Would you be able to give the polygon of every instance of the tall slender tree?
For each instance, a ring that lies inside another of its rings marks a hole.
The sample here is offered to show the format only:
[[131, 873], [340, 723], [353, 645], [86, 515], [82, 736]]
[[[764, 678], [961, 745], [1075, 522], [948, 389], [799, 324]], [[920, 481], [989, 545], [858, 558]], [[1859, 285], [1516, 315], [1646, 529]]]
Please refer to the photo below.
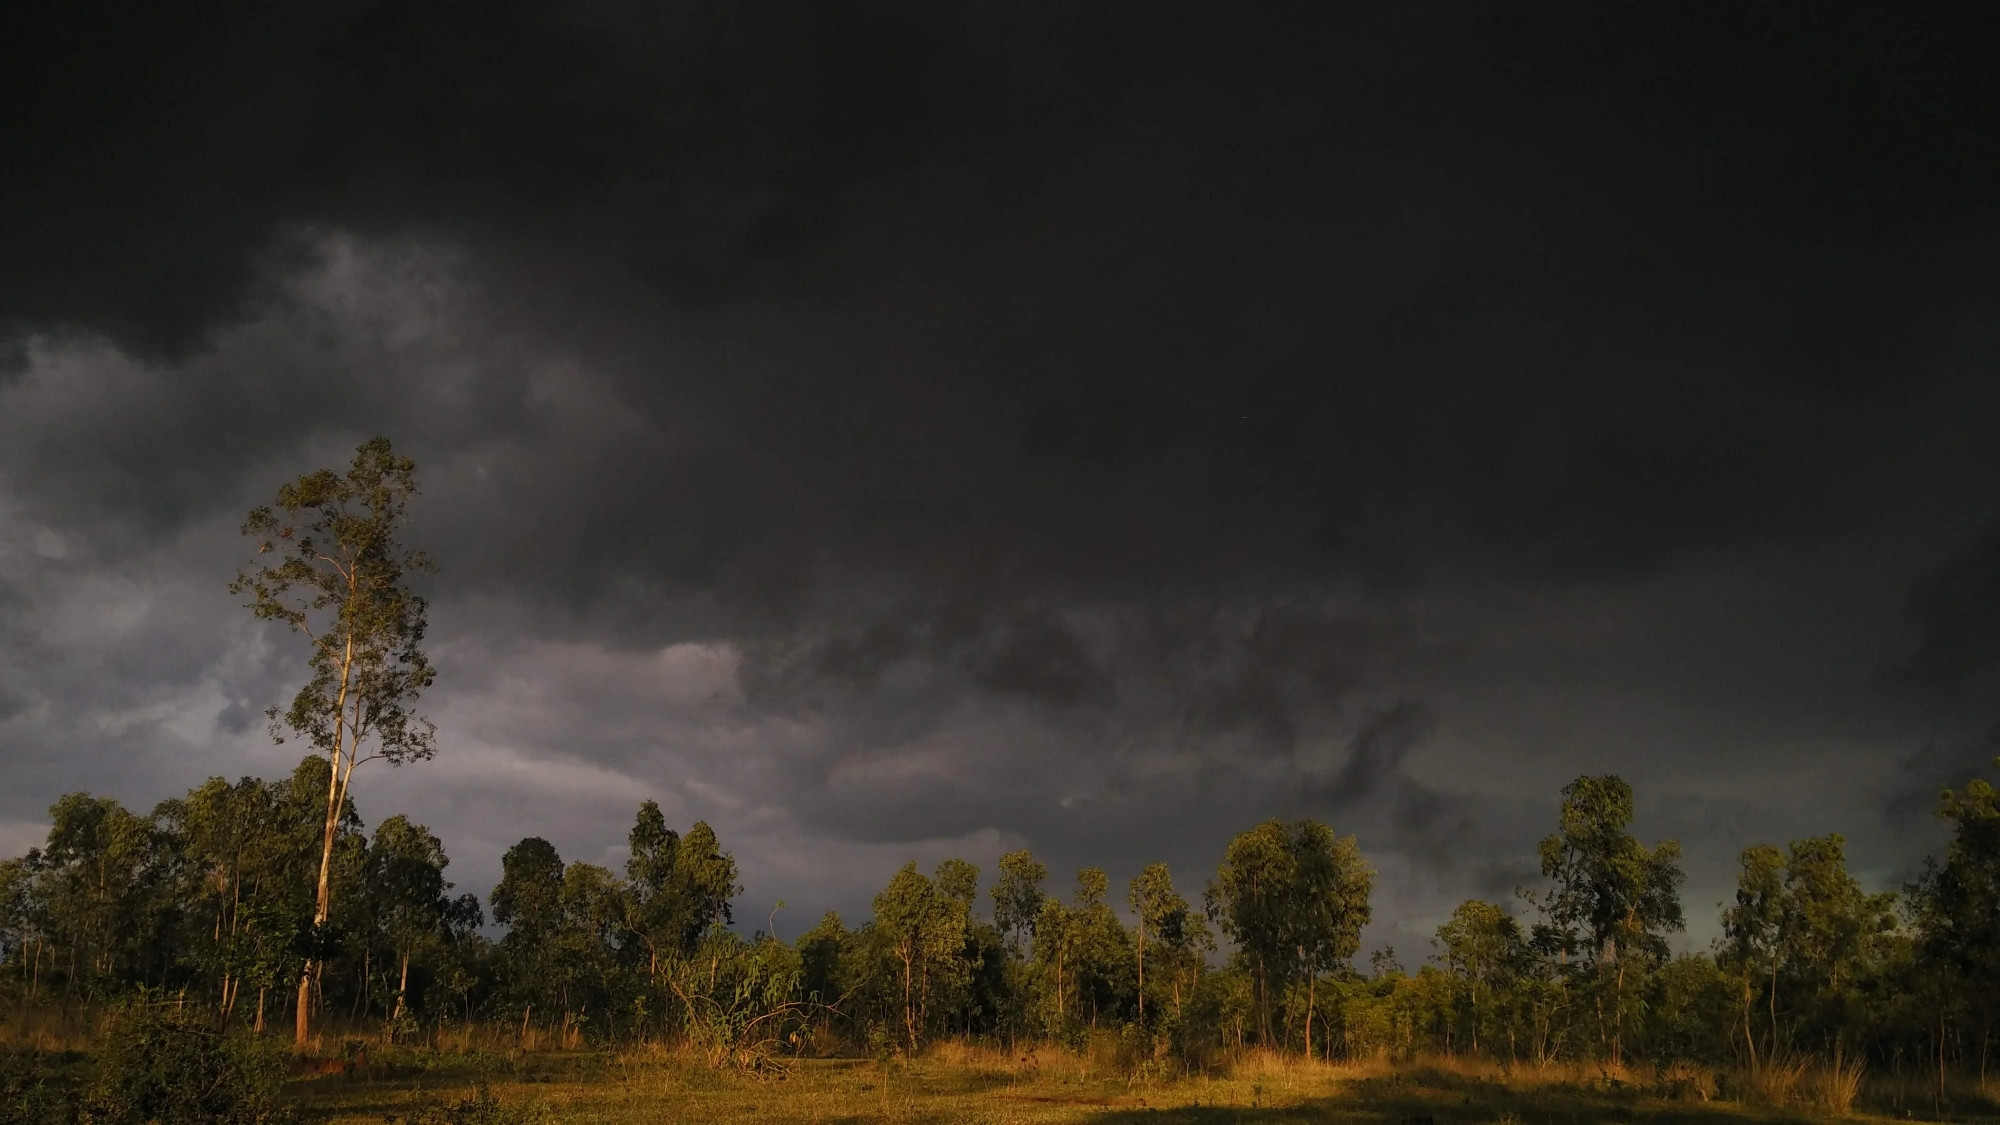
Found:
[[1258, 1034], [1267, 1045], [1273, 1040], [1270, 994], [1282, 982], [1290, 964], [1290, 895], [1297, 865], [1285, 825], [1274, 818], [1238, 835], [1228, 844], [1223, 862], [1206, 893], [1207, 910], [1249, 964]]
[[1519, 923], [1499, 905], [1479, 900], [1468, 900], [1456, 908], [1450, 919], [1439, 927], [1435, 935], [1448, 970], [1464, 985], [1472, 1052], [1479, 1052], [1479, 1028], [1488, 1015], [1492, 994], [1504, 987], [1509, 975], [1524, 956], [1525, 942]]
[[1165, 933], [1177, 925], [1184, 925], [1188, 909], [1187, 901], [1175, 890], [1166, 863], [1148, 864], [1132, 881], [1128, 889], [1127, 901], [1135, 912], [1134, 941], [1138, 1020], [1143, 1025], [1145, 1021], [1145, 961], [1149, 942], [1157, 947]]
[[1600, 988], [1608, 984], [1612, 1000], [1611, 1019], [1600, 1022], [1600, 1037], [1608, 1042], [1613, 1062], [1621, 1060], [1628, 969], [1635, 962], [1663, 959], [1667, 953], [1664, 933], [1684, 928], [1679, 889], [1685, 878], [1679, 865], [1680, 847], [1675, 840], [1664, 840], [1648, 849], [1627, 830], [1634, 816], [1633, 788], [1616, 775], [1579, 777], [1563, 789], [1558, 831], [1541, 841], [1541, 872], [1554, 883], [1545, 904], [1553, 925], [1586, 939], [1597, 966]]
[[1292, 827], [1292, 848], [1296, 857], [1291, 916], [1291, 934], [1308, 987], [1303, 1042], [1309, 1059], [1313, 1054], [1313, 1032], [1319, 979], [1323, 974], [1344, 972], [1360, 945], [1360, 931], [1372, 917], [1370, 897], [1374, 872], [1361, 855], [1354, 836], [1337, 837], [1325, 824], [1305, 819]]
[[[400, 540], [416, 490], [414, 460], [395, 453], [386, 437], [361, 444], [346, 474], [321, 469], [280, 487], [274, 504], [253, 509], [241, 530], [277, 561], [239, 572], [229, 590], [251, 597], [247, 605], [259, 619], [282, 622], [307, 640], [309, 677], [288, 708], [269, 710], [274, 737], [283, 742], [285, 730], [308, 741], [325, 755], [330, 766], [313, 921], [316, 933], [324, 930], [332, 908], [331, 873], [339, 818], [354, 769], [377, 757], [398, 765], [435, 754], [434, 727], [411, 709], [418, 696], [434, 682], [434, 671], [423, 649], [427, 603], [408, 586], [408, 575], [435, 569], [428, 554], [406, 548]], [[294, 1036], [301, 1046], [309, 1038], [311, 991], [323, 959], [316, 955], [306, 959], [299, 978]]]
[[1765, 979], [1771, 1046], [1777, 1046], [1777, 978], [1781, 960], [1780, 940], [1785, 916], [1784, 855], [1771, 845], [1754, 845], [1741, 852], [1737, 889], [1732, 903], [1721, 914], [1722, 939], [1720, 959], [1735, 970], [1738, 980], [1738, 1005], [1746, 1057], [1755, 1065], [1758, 1055], [1751, 1015], [1756, 981]]
[[[931, 976], [949, 971], [949, 963], [963, 949], [971, 887], [965, 885], [962, 861], [949, 860], [938, 870], [938, 881], [925, 877], [914, 862], [906, 863], [873, 901], [874, 923], [887, 939], [892, 953], [901, 967], [902, 1007], [908, 1048], [914, 1058], [920, 1033], [927, 1024]], [[971, 869], [971, 878], [976, 881], [976, 869]]]
[[[1943, 792], [1936, 815], [1951, 825], [1952, 837], [1941, 860], [1928, 859], [1920, 877], [1908, 888], [1919, 954], [1946, 989], [1957, 994], [1950, 1015], [1968, 1017], [1987, 1027], [2000, 1018], [2000, 940], [2000, 789], [1977, 777], [1958, 789]], [[1943, 1023], [1948, 1014], [1941, 1009], [1933, 1018], [1938, 1021], [1940, 1071], [1943, 1066]], [[1983, 1036], [1979, 1054], [1982, 1081], [1987, 1053]]]
[[1032, 940], [1045, 896], [1042, 886], [1048, 876], [1048, 868], [1035, 859], [1029, 851], [1022, 849], [1002, 855], [999, 860], [999, 875], [990, 892], [994, 902], [994, 922], [1018, 953]]
[[374, 904], [373, 913], [397, 961], [398, 973], [395, 1006], [389, 1018], [392, 1035], [408, 1006], [409, 968], [413, 957], [443, 941], [450, 933], [454, 904], [447, 894], [453, 885], [443, 877], [449, 862], [441, 841], [426, 828], [397, 813], [379, 824], [366, 857], [366, 892]]

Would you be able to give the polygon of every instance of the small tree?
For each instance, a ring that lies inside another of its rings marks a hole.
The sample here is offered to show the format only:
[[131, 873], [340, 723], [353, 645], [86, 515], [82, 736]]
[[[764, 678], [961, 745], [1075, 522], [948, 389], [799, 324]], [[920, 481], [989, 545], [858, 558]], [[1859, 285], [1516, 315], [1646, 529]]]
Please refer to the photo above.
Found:
[[441, 841], [423, 826], [398, 813], [378, 825], [366, 861], [367, 895], [373, 901], [374, 913], [398, 960], [398, 986], [389, 1026], [392, 1037], [407, 1007], [410, 962], [414, 956], [437, 946], [451, 934], [454, 904], [446, 895], [453, 885], [443, 877], [448, 861]]
[[999, 858], [999, 875], [990, 892], [994, 902], [993, 921], [1017, 952], [1032, 940], [1045, 895], [1042, 888], [1049, 871], [1026, 850], [1022, 849], [1005, 854]]
[[1306, 1034], [1309, 1051], [1318, 975], [1344, 966], [1359, 947], [1359, 932], [1369, 919], [1373, 872], [1366, 864], [1353, 837], [1336, 837], [1328, 826], [1306, 819], [1291, 825], [1273, 819], [1238, 835], [1229, 845], [1222, 865], [1206, 894], [1208, 910], [1250, 963], [1260, 1036], [1266, 1044], [1276, 1041], [1271, 1019], [1272, 996], [1302, 971], [1308, 977]]
[[1285, 826], [1273, 819], [1236, 836], [1229, 844], [1222, 864], [1206, 893], [1207, 909], [1251, 967], [1252, 999], [1258, 1033], [1265, 1044], [1272, 1043], [1271, 992], [1282, 984], [1290, 966], [1290, 897], [1297, 864]]
[[733, 921], [732, 898], [741, 892], [732, 855], [722, 851], [714, 831], [703, 822], [696, 822], [684, 837], [668, 827], [656, 801], [643, 801], [628, 839], [626, 928], [639, 939], [647, 954], [649, 978], [657, 978], [666, 959], [691, 956], [711, 927]]
[[1149, 940], [1157, 947], [1165, 930], [1187, 915], [1188, 903], [1173, 887], [1167, 865], [1163, 863], [1148, 864], [1132, 881], [1128, 889], [1127, 901], [1137, 915], [1134, 936], [1138, 1019], [1142, 1025], [1145, 1021], [1145, 959]]
[[1089, 1024], [1094, 1028], [1105, 1013], [1116, 1015], [1135, 976], [1131, 939], [1105, 899], [1109, 889], [1109, 878], [1101, 868], [1082, 868], [1077, 873], [1076, 906], [1071, 915], [1072, 949], [1079, 1017], [1086, 1002], [1089, 1008]]
[[[375, 438], [360, 446], [346, 474], [321, 469], [280, 487], [274, 505], [253, 509], [241, 530], [258, 542], [259, 555], [275, 554], [278, 561], [238, 573], [229, 590], [251, 596], [247, 605], [259, 619], [281, 621], [307, 639], [309, 677], [287, 710], [270, 709], [273, 735], [282, 743], [284, 729], [311, 742], [330, 762], [313, 926], [322, 930], [331, 912], [331, 872], [338, 822], [355, 767], [380, 757], [394, 765], [431, 758], [435, 751], [434, 727], [409, 708], [435, 677], [422, 645], [427, 624], [425, 600], [408, 589], [407, 575], [435, 569], [429, 555], [404, 548], [399, 539], [416, 486], [414, 461], [395, 454], [387, 438]], [[294, 1035], [302, 1047], [309, 1035], [311, 988], [321, 961], [315, 955], [305, 961], [299, 981]]]
[[1777, 1036], [1777, 976], [1781, 961], [1779, 945], [1785, 913], [1784, 856], [1776, 847], [1755, 844], [1741, 852], [1738, 884], [1733, 903], [1723, 909], [1721, 956], [1737, 971], [1739, 991], [1739, 1014], [1748, 1062], [1755, 1065], [1758, 1057], [1751, 1015], [1754, 998], [1753, 973], [1768, 978], [1769, 1029], [1771, 1046], [1775, 1049]]
[[928, 1023], [928, 996], [932, 974], [949, 969], [951, 960], [962, 950], [968, 918], [967, 908], [971, 890], [957, 861], [948, 861], [940, 869], [938, 883], [924, 876], [914, 862], [906, 863], [873, 901], [875, 924], [885, 936], [902, 971], [902, 1004], [908, 1049], [914, 1058], [920, 1029]]
[[[1956, 996], [1966, 1015], [1990, 1025], [2000, 1007], [2000, 790], [1983, 779], [1973, 779], [1960, 789], [1943, 792], [1937, 814], [1951, 825], [1952, 837], [1942, 861], [1928, 859], [1923, 873], [1908, 889], [1920, 957]], [[1936, 1013], [1940, 1044], [1945, 1013]], [[1986, 1051], [1982, 1039], [1980, 1066], [1983, 1081]], [[1943, 1047], [1939, 1046], [1939, 1065], [1942, 1072]]]
[[1436, 938], [1448, 970], [1465, 984], [1470, 1020], [1470, 1047], [1475, 1054], [1479, 1049], [1478, 1030], [1490, 1007], [1493, 993], [1501, 987], [1525, 953], [1525, 942], [1519, 923], [1499, 905], [1479, 900], [1469, 900], [1458, 906], [1449, 920], [1437, 929]]
[[1627, 968], [1637, 960], [1665, 958], [1667, 951], [1663, 933], [1684, 928], [1679, 892], [1684, 877], [1679, 866], [1680, 849], [1677, 841], [1665, 840], [1648, 849], [1627, 831], [1635, 813], [1632, 787], [1617, 776], [1583, 776], [1564, 788], [1558, 831], [1540, 843], [1541, 870], [1554, 884], [1544, 904], [1553, 925], [1566, 934], [1586, 936], [1597, 965], [1600, 989], [1608, 982], [1613, 1000], [1612, 1018], [1607, 1029], [1600, 1016], [1600, 1037], [1608, 1039], [1613, 1063], [1621, 1060]]

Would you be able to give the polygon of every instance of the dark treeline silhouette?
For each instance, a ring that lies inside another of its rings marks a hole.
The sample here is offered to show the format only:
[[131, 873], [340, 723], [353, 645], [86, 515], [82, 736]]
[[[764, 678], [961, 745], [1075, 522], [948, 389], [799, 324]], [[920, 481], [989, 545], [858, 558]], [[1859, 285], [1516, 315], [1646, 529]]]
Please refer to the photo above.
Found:
[[624, 872], [562, 859], [548, 841], [529, 837], [509, 849], [488, 904], [452, 891], [443, 844], [423, 826], [393, 815], [367, 833], [351, 803], [340, 810], [326, 923], [315, 926], [328, 761], [314, 755], [282, 781], [213, 779], [143, 815], [82, 792], [57, 801], [46, 846], [0, 864], [0, 1000], [17, 1012], [84, 1012], [141, 989], [208, 1011], [217, 1025], [258, 1032], [291, 1019], [302, 965], [323, 965], [303, 1001], [346, 1033], [440, 1043], [479, 1025], [525, 1041], [566, 1047], [639, 1040], [687, 1044], [719, 1064], [753, 1065], [796, 1051], [917, 1051], [938, 1038], [1073, 1044], [1112, 1035], [1137, 1058], [1197, 1060], [1220, 1049], [1252, 1046], [1330, 1059], [1452, 1053], [1530, 1064], [1571, 1061], [1785, 1067], [1810, 1057], [1921, 1074], [1983, 1073], [2000, 991], [2000, 796], [1982, 780], [1945, 795], [1939, 811], [1955, 830], [1947, 850], [1903, 893], [1867, 893], [1848, 872], [1839, 835], [1749, 848], [1712, 950], [1673, 956], [1665, 935], [1683, 928], [1678, 844], [1634, 837], [1632, 789], [1617, 777], [1582, 777], [1564, 789], [1557, 829], [1539, 845], [1544, 883], [1509, 903], [1467, 901], [1439, 928], [1429, 961], [1410, 972], [1385, 950], [1364, 973], [1354, 965], [1373, 875], [1355, 841], [1311, 820], [1257, 824], [1234, 839], [1195, 902], [1158, 863], [1133, 877], [1118, 911], [1107, 873], [1086, 867], [1065, 894], [1026, 850], [1007, 854], [982, 895], [980, 870], [961, 860], [894, 871], [859, 927], [831, 913], [791, 943], [733, 929], [737, 867], [705, 823], [675, 832], [650, 800], [637, 811]]

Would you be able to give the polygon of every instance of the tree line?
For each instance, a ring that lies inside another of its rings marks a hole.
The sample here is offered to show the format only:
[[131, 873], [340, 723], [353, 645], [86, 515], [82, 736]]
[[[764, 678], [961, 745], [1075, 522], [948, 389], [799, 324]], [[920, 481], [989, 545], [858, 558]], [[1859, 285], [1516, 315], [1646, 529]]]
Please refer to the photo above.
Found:
[[2000, 793], [1980, 779], [1941, 799], [1951, 844], [1899, 893], [1867, 893], [1850, 873], [1839, 835], [1748, 848], [1711, 950], [1673, 956], [1667, 936], [1685, 928], [1679, 846], [1635, 837], [1632, 788], [1617, 777], [1580, 777], [1563, 790], [1556, 827], [1538, 848], [1543, 882], [1506, 902], [1466, 901], [1436, 931], [1431, 956], [1410, 971], [1387, 949], [1356, 967], [1374, 876], [1355, 839], [1315, 821], [1269, 821], [1237, 835], [1193, 900], [1162, 863], [1145, 866], [1117, 895], [1107, 871], [1083, 868], [1066, 894], [1029, 851], [1007, 853], [981, 895], [982, 871], [964, 860], [897, 870], [855, 928], [833, 913], [792, 942], [736, 928], [737, 866], [705, 823], [677, 832], [651, 801], [636, 810], [624, 872], [562, 858], [545, 839], [525, 838], [502, 856], [502, 878], [485, 901], [452, 890], [444, 844], [424, 826], [394, 815], [367, 832], [348, 795], [354, 770], [373, 759], [400, 766], [435, 754], [434, 730], [414, 707], [435, 676], [423, 647], [427, 607], [407, 579], [436, 569], [429, 555], [402, 545], [417, 467], [380, 437], [360, 445], [347, 471], [320, 470], [286, 484], [242, 525], [259, 558], [229, 585], [259, 619], [280, 623], [303, 640], [307, 677], [288, 706], [268, 711], [273, 738], [302, 740], [312, 752], [283, 780], [213, 779], [143, 815], [84, 792], [57, 801], [45, 846], [0, 864], [0, 1002], [14, 1008], [88, 1007], [140, 988], [208, 1009], [218, 1026], [259, 1032], [287, 1018], [301, 1047], [318, 1018], [400, 1039], [486, 1024], [564, 1043], [674, 1039], [741, 1066], [819, 1045], [914, 1053], [939, 1036], [1073, 1044], [1108, 1035], [1153, 1062], [1248, 1045], [1324, 1058], [1467, 1053], [1518, 1062], [1672, 1060], [1765, 1063], [1807, 1052], [1905, 1067], [1984, 1069], [2000, 996]]
[[705, 823], [676, 832], [653, 801], [636, 810], [623, 872], [564, 858], [540, 837], [511, 846], [487, 901], [454, 890], [442, 841], [400, 814], [367, 831], [350, 802], [337, 811], [326, 918], [318, 917], [327, 759], [314, 754], [279, 781], [213, 779], [142, 814], [82, 792], [55, 802], [46, 845], [0, 864], [0, 995], [11, 1007], [83, 1007], [141, 987], [207, 1007], [218, 1026], [261, 1030], [310, 1004], [310, 1015], [395, 1040], [433, 1038], [481, 1024], [568, 1046], [626, 1040], [678, 1041], [747, 1066], [805, 1048], [916, 1052], [938, 1037], [1069, 1043], [1115, 1035], [1144, 1058], [1164, 1060], [1253, 1045], [1325, 1059], [1460, 1053], [1527, 1063], [1569, 1060], [1743, 1063], [1806, 1052], [1894, 1066], [1984, 1069], [2000, 979], [2000, 792], [1978, 780], [1942, 799], [1950, 845], [1902, 892], [1868, 893], [1849, 872], [1839, 835], [1748, 848], [1710, 950], [1673, 955], [1667, 937], [1684, 926], [1678, 845], [1634, 836], [1632, 788], [1616, 777], [1581, 777], [1564, 789], [1555, 829], [1539, 846], [1543, 882], [1509, 902], [1465, 901], [1437, 930], [1429, 958], [1410, 970], [1387, 950], [1356, 966], [1374, 875], [1356, 841], [1312, 820], [1264, 822], [1236, 836], [1194, 899], [1161, 863], [1144, 866], [1116, 895], [1106, 871], [1085, 867], [1064, 891], [1028, 850], [1003, 855], [991, 880], [964, 859], [895, 871], [858, 927], [831, 913], [791, 942], [736, 926], [737, 864]]

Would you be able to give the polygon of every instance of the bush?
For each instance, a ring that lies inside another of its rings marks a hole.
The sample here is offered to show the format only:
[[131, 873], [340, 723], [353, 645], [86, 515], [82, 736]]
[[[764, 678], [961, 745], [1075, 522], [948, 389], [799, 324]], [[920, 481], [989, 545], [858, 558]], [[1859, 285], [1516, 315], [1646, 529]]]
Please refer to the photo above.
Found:
[[0, 1049], [0, 1125], [60, 1125], [74, 1120], [73, 1098], [64, 1097], [64, 1092], [50, 1082], [46, 1060], [36, 1051]]
[[292, 1115], [277, 1101], [284, 1075], [283, 1060], [275, 1047], [256, 1039], [222, 1034], [176, 1007], [139, 1000], [117, 1013], [102, 1052], [97, 1079], [84, 1094], [81, 1119], [89, 1125], [260, 1125], [289, 1120]]
[[1658, 1063], [1655, 1091], [1661, 1097], [1674, 1100], [1697, 1100], [1706, 1103], [1716, 1096], [1719, 1087], [1712, 1069], [1687, 1059], [1675, 1059]]

